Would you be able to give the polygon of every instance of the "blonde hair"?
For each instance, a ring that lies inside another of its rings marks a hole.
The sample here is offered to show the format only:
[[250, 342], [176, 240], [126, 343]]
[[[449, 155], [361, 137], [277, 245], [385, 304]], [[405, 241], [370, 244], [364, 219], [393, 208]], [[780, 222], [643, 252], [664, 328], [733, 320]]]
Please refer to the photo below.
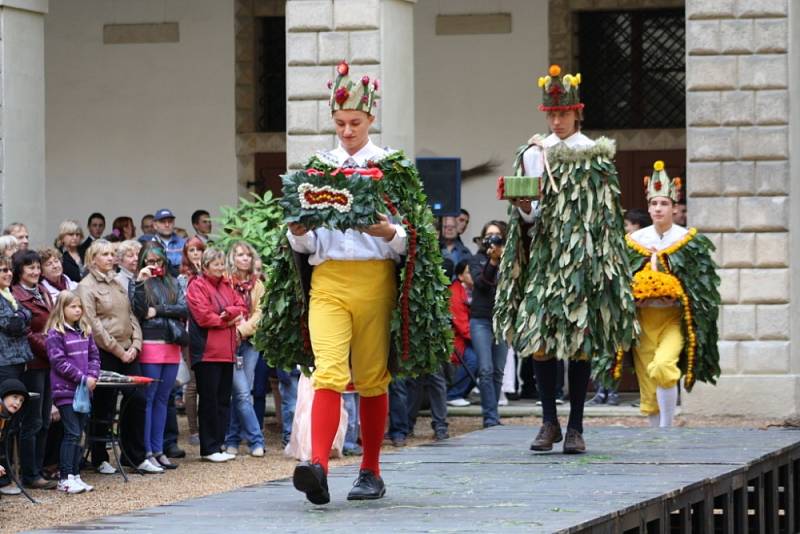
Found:
[[0, 256], [5, 256], [7, 250], [11, 248], [18, 249], [19, 244], [17, 239], [11, 235], [2, 235], [0, 238]]
[[58, 235], [54, 243], [55, 247], [59, 249], [63, 247], [63, 237], [69, 234], [78, 233], [81, 241], [84, 238], [83, 231], [79, 223], [74, 220], [65, 220], [60, 223], [58, 231]]
[[72, 291], [64, 290], [59, 293], [54, 304], [45, 327], [45, 333], [52, 329], [63, 334], [65, 333], [65, 328], [68, 324], [64, 315], [64, 308], [70, 305], [77, 300], [80, 304], [83, 311], [78, 326], [81, 332], [88, 337], [92, 333], [91, 324], [85, 312], [85, 310], [78, 294]]
[[226, 269], [229, 277], [233, 277], [237, 271], [235, 264], [235, 257], [238, 249], [245, 249], [251, 256], [251, 266], [248, 275], [252, 275], [255, 267], [255, 262], [259, 257], [253, 246], [244, 241], [235, 241], [229, 248], [226, 257]]
[[142, 247], [142, 243], [137, 240], [126, 240], [116, 244], [116, 252], [117, 260], [121, 261], [125, 255], [129, 252], [134, 252], [138, 256], [140, 251]]
[[113, 244], [107, 240], [103, 239], [98, 239], [93, 241], [85, 254], [84, 265], [89, 268], [93, 268], [93, 260], [96, 255], [110, 251], [114, 254], [115, 250]]

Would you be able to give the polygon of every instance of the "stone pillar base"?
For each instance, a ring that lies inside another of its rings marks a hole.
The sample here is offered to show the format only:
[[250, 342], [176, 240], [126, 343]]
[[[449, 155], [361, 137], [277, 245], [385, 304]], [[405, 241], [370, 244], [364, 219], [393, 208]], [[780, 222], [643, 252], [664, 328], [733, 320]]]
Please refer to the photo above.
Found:
[[774, 418], [787, 418], [798, 414], [797, 408], [800, 404], [800, 375], [791, 374], [787, 375], [721, 375], [716, 387], [698, 382], [691, 393], [682, 392], [682, 412], [686, 414], [712, 416], [740, 416]]

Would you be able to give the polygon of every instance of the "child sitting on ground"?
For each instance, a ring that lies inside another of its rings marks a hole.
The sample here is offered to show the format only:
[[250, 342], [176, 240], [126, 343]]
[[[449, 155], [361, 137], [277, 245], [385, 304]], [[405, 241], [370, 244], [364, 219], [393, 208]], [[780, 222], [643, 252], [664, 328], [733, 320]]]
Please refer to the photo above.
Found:
[[[0, 445], [5, 438], [6, 425], [8, 425], [12, 417], [21, 410], [23, 404], [28, 398], [28, 392], [24, 384], [20, 381], [16, 379], [6, 379], [0, 383]], [[0, 477], [4, 476], [7, 472], [1, 462], [0, 465]]]
[[88, 419], [88, 413], [79, 413], [73, 410], [73, 400], [78, 387], [84, 379], [89, 392], [94, 391], [100, 368], [99, 352], [91, 334], [91, 327], [83, 312], [83, 308], [79, 297], [71, 291], [62, 291], [59, 295], [45, 327], [47, 334], [46, 348], [51, 365], [51, 382], [53, 401], [59, 410], [64, 432], [60, 450], [60, 480], [58, 490], [71, 494], [94, 490], [92, 486], [82, 481], [79, 470], [82, 451], [80, 440]]

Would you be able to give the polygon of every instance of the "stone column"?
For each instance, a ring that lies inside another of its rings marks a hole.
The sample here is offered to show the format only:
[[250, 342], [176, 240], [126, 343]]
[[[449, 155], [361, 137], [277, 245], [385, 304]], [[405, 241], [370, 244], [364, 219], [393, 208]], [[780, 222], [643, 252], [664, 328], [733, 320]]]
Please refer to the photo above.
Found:
[[690, 225], [709, 235], [716, 244], [723, 303], [720, 320], [720, 351], [723, 374], [716, 388], [699, 383], [694, 392], [684, 396], [684, 409], [693, 413], [787, 416], [796, 413], [800, 404], [798, 373], [800, 366], [799, 343], [792, 344], [791, 311], [790, 211], [797, 211], [798, 197], [792, 202], [790, 195], [789, 126], [789, 0], [687, 0], [687, 108], [688, 208]]
[[287, 36], [287, 163], [292, 168], [298, 168], [315, 150], [335, 147], [335, 135], [330, 115], [326, 81], [334, 78], [334, 67], [345, 58], [351, 65], [351, 73], [380, 79], [382, 83], [376, 121], [371, 134], [372, 140], [377, 144], [405, 150], [410, 155], [414, 155], [413, 6], [416, 0], [288, 0], [286, 6]]
[[45, 103], [44, 58], [44, 16], [48, 10], [48, 0], [0, 0], [0, 126], [0, 217], [3, 227], [12, 222], [23, 222], [28, 226], [33, 246], [50, 242], [51, 236], [45, 236]]

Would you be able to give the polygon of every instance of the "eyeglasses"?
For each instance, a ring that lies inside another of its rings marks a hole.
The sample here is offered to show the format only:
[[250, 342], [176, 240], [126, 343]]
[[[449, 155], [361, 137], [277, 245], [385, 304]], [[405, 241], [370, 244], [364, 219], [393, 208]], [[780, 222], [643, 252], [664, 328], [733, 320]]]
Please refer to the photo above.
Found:
[[163, 264], [163, 260], [159, 259], [149, 259], [145, 261], [146, 266], [147, 265], [159, 265]]
[[11, 272], [11, 269], [7, 267], [2, 267], [4, 268], [0, 268], [0, 273], [4, 273], [3, 274]]

